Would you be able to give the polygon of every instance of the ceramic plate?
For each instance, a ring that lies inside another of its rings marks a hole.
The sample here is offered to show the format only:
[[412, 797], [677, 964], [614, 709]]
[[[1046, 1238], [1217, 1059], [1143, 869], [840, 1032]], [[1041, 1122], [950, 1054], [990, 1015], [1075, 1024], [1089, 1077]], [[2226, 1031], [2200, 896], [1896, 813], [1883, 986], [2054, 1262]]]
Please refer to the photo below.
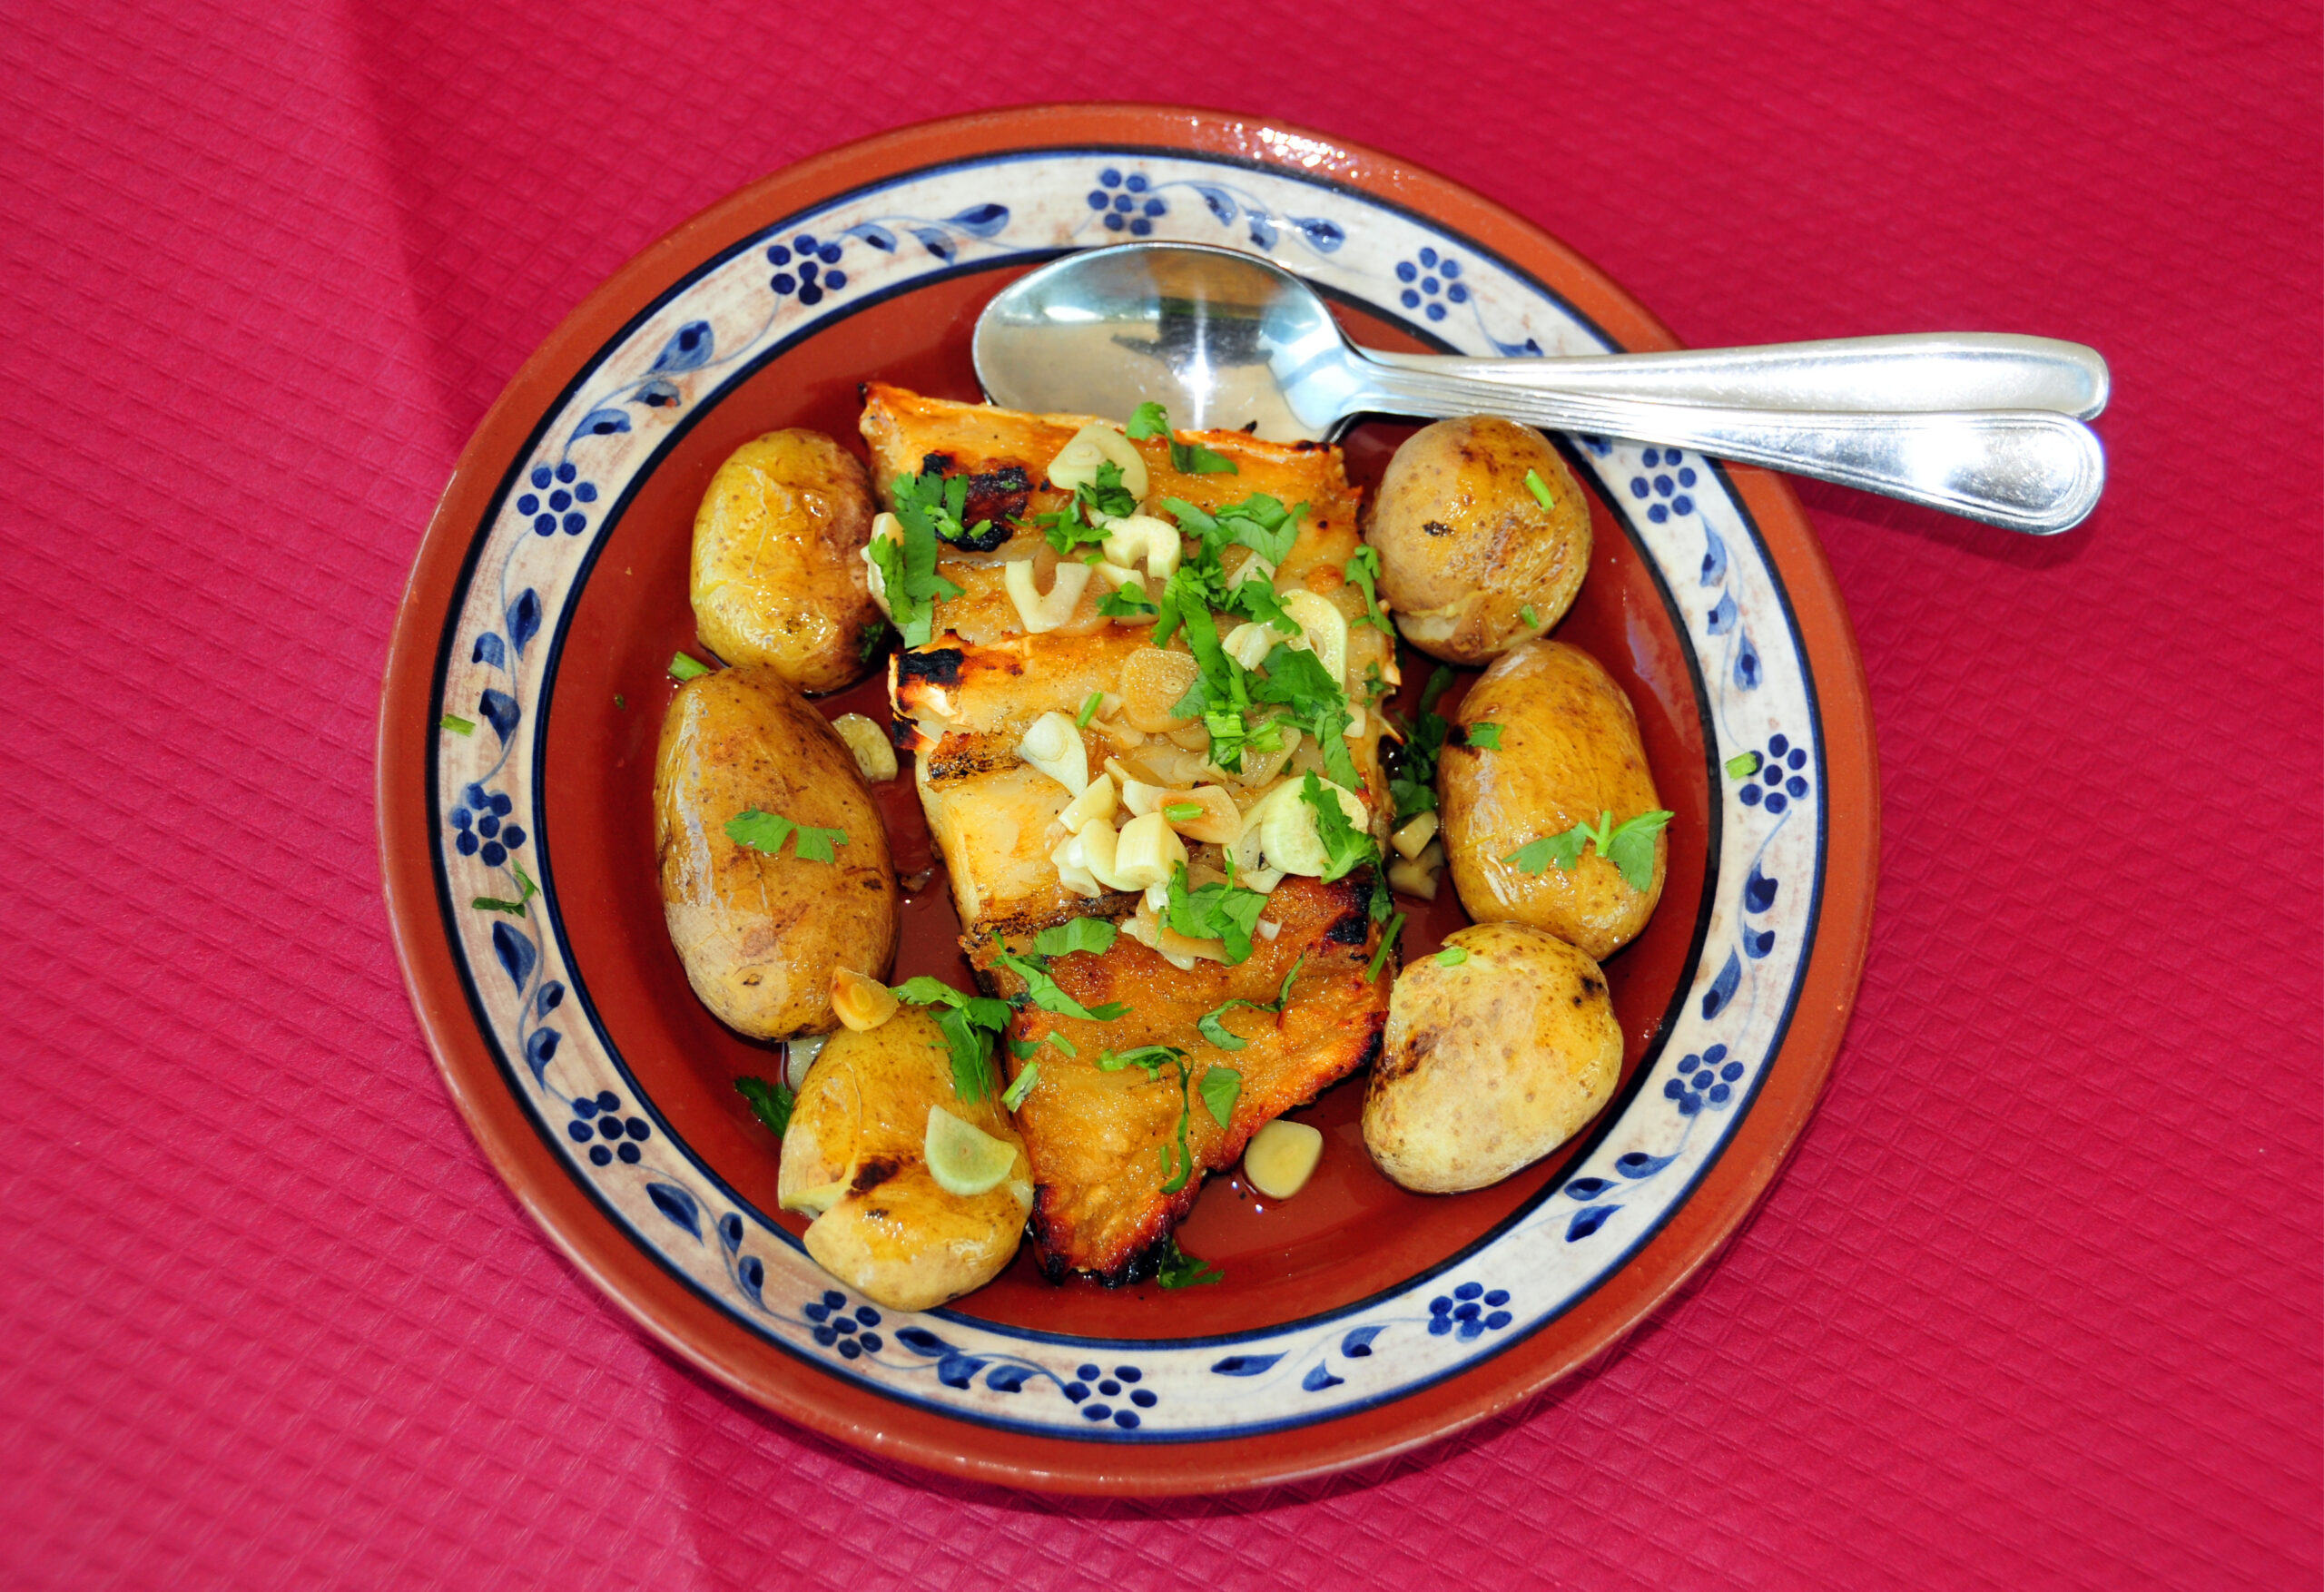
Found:
[[[1731, 1232], [1775, 1174], [1819, 1095], [1858, 981], [1872, 900], [1877, 794], [1860, 668], [1838, 597], [1795, 499], [1776, 478], [1670, 450], [1584, 437], [1559, 439], [1592, 500], [1597, 547], [1581, 598], [1558, 634], [1594, 653], [1632, 695], [1672, 823], [1669, 885], [1650, 930], [1607, 965], [1628, 1042], [1622, 1088], [1600, 1121], [1560, 1155], [1495, 1188], [1450, 1199], [1405, 1195], [1373, 1172], [1355, 1128], [1360, 1081], [1301, 1113], [1327, 1134], [1324, 1171], [1295, 1200], [1265, 1201], [1230, 1174], [1215, 1179], [1180, 1236], [1226, 1281], [1183, 1292], [1041, 1283], [1028, 1260], [955, 1307], [917, 1315], [879, 1311], [821, 1273], [773, 1201], [778, 1147], [732, 1087], [783, 1058], [725, 1031], [692, 997], [662, 926], [648, 796], [670, 654], [696, 644], [685, 593], [691, 517], [712, 470], [737, 444], [774, 427], [808, 425], [853, 441], [857, 381], [875, 376], [943, 396], [976, 397], [967, 343], [977, 310], [1008, 280], [1064, 251], [1142, 237], [1228, 244], [1262, 253], [1316, 283], [1364, 342], [1521, 357], [1673, 346], [1667, 333], [1601, 275], [1532, 227], [1457, 186], [1382, 155], [1271, 123], [1191, 111], [1113, 106], [1021, 110], [907, 129], [809, 161], [750, 187], [651, 247], [583, 304], [518, 373], [467, 448], [425, 539], [395, 634], [382, 710], [379, 801], [387, 894], [413, 1000], [452, 1091], [497, 1169], [552, 1237], [600, 1287], [677, 1353], [773, 1410], [865, 1449], [963, 1475], [1067, 1491], [1200, 1492], [1339, 1469], [1444, 1434], [1539, 1390], [1634, 1325]], [[940, 876], [911, 898], [900, 977], [927, 970], [966, 982]], [[903, 873], [924, 868], [928, 845], [906, 778], [882, 791]], [[1374, 480], [1400, 432], [1375, 424], [1349, 438], [1351, 474]], [[1419, 955], [1458, 921], [1449, 893], [1405, 941]], [[823, 704], [885, 711], [875, 682]]]

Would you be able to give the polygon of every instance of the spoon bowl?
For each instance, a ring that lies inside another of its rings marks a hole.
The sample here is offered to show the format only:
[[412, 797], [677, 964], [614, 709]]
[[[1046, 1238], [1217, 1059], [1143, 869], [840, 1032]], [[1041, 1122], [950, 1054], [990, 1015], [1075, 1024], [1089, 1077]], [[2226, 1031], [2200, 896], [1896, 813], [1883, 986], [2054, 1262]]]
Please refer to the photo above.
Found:
[[978, 377], [992, 401], [1020, 410], [1126, 417], [1142, 402], [1160, 402], [1182, 429], [1248, 429], [1273, 441], [1330, 440], [1363, 414], [1434, 418], [1490, 412], [1539, 426], [1679, 447], [1866, 488], [2032, 534], [2061, 532], [2085, 518], [2103, 488], [2103, 451], [2083, 420], [2103, 410], [2110, 382], [2096, 351], [2054, 339], [1993, 334], [1872, 338], [1709, 351], [1531, 359], [1492, 359], [1373, 353], [1354, 347], [1312, 286], [1259, 256], [1208, 245], [1135, 243], [1067, 255], [1005, 288], [980, 314], [971, 346]]

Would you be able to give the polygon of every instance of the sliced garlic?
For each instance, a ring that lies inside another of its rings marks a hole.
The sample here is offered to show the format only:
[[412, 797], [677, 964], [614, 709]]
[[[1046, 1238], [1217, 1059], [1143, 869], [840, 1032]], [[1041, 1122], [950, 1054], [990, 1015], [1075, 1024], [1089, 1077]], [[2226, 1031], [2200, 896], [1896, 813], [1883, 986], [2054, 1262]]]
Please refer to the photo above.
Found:
[[832, 1004], [841, 1021], [850, 1031], [863, 1032], [877, 1028], [895, 1015], [899, 1005], [897, 997], [883, 983], [845, 968], [834, 968], [831, 990]]
[[962, 1197], [980, 1195], [998, 1186], [1013, 1168], [1018, 1152], [1013, 1145], [982, 1131], [940, 1106], [931, 1106], [923, 1141], [923, 1156], [933, 1180], [948, 1193]]
[[[1262, 868], [1236, 874], [1236, 882], [1243, 887], [1262, 894], [1270, 894], [1286, 875], [1279, 869]], [[1267, 937], [1273, 938], [1272, 929]]]
[[1199, 677], [1199, 666], [1188, 652], [1147, 647], [1135, 650], [1123, 664], [1120, 683], [1123, 719], [1132, 727], [1147, 733], [1159, 733], [1185, 725], [1188, 721], [1175, 716], [1174, 708]]
[[1167, 881], [1176, 867], [1188, 860], [1184, 844], [1158, 811], [1133, 818], [1120, 831], [1112, 870], [1118, 889], [1142, 889], [1155, 883]]
[[[1071, 835], [1052, 852], [1051, 860], [1056, 865], [1061, 888], [1094, 899], [1105, 893], [1105, 889], [1088, 867], [1087, 845], [1080, 834]], [[1114, 831], [1101, 820], [1088, 827], [1105, 830], [1109, 839]]]
[[[1170, 827], [1185, 838], [1200, 842], [1226, 844], [1236, 840], [1241, 831], [1242, 816], [1230, 793], [1219, 785], [1206, 784], [1186, 790], [1168, 790], [1161, 796], [1158, 808]], [[1176, 816], [1170, 811], [1175, 807], [1182, 811], [1186, 805], [1196, 805], [1201, 810], [1191, 817]]]
[[1322, 663], [1332, 680], [1344, 688], [1348, 644], [1348, 622], [1336, 606], [1319, 594], [1303, 589], [1286, 593], [1280, 600], [1285, 614], [1301, 627], [1303, 640]]
[[1276, 938], [1281, 931], [1281, 925], [1270, 919], [1261, 919], [1255, 921], [1254, 928], [1255, 933], [1262, 939], [1271, 942]]
[[1438, 890], [1440, 875], [1438, 870], [1416, 860], [1396, 860], [1388, 868], [1388, 881], [1393, 890], [1424, 900], [1433, 901]]
[[1027, 632], [1039, 634], [1056, 629], [1071, 618], [1091, 577], [1091, 566], [1076, 562], [1059, 563], [1055, 569], [1051, 588], [1045, 595], [1037, 590], [1033, 560], [1014, 560], [1003, 565], [1005, 588]]
[[1416, 815], [1391, 835], [1391, 844], [1399, 854], [1408, 860], [1416, 859], [1437, 833], [1440, 822], [1438, 812], [1432, 811]]
[[1135, 497], [1143, 499], [1148, 488], [1148, 476], [1144, 458], [1121, 431], [1100, 421], [1083, 426], [1049, 464], [1046, 473], [1050, 485], [1066, 492], [1096, 485], [1098, 467], [1110, 461], [1121, 469], [1121, 486]]
[[1059, 821], [1069, 835], [1078, 835], [1084, 827], [1094, 821], [1110, 822], [1117, 806], [1117, 790], [1110, 778], [1089, 779], [1084, 790], [1059, 813]]
[[1285, 721], [1277, 720], [1274, 722], [1280, 740], [1276, 751], [1265, 753], [1246, 746], [1240, 771], [1225, 771], [1213, 764], [1206, 768], [1215, 777], [1228, 779], [1250, 790], [1263, 789], [1274, 781], [1302, 743], [1301, 732]]
[[1290, 1199], [1306, 1184], [1319, 1162], [1323, 1148], [1321, 1131], [1309, 1125], [1278, 1119], [1265, 1124], [1254, 1135], [1244, 1155], [1245, 1176], [1262, 1195], [1275, 1199]]
[[1107, 536], [1101, 548], [1108, 565], [1134, 569], [1142, 564], [1147, 575], [1158, 581], [1166, 581], [1178, 565], [1184, 549], [1180, 532], [1173, 524], [1139, 512], [1106, 522]]
[[833, 721], [833, 728], [851, 751], [860, 772], [867, 781], [879, 782], [895, 779], [900, 766], [887, 732], [866, 715], [849, 712]]
[[[1259, 825], [1259, 843], [1268, 864], [1290, 873], [1320, 878], [1331, 861], [1318, 830], [1315, 812], [1303, 798], [1304, 781], [1286, 781], [1275, 786], [1261, 804], [1265, 811]], [[1368, 827], [1369, 816], [1360, 799], [1344, 788], [1319, 777], [1319, 787], [1336, 796], [1343, 812], [1360, 832]]]
[[1157, 952], [1182, 971], [1190, 969], [1197, 959], [1229, 964], [1229, 958], [1222, 940], [1186, 937], [1166, 927], [1151, 903], [1142, 900], [1135, 915], [1122, 924], [1122, 930]]
[[1119, 783], [1122, 805], [1134, 816], [1143, 816], [1155, 811], [1166, 786], [1137, 779], [1119, 760], [1108, 758], [1104, 764], [1105, 771]]
[[893, 513], [882, 512], [874, 516], [870, 536], [864, 547], [859, 550], [859, 556], [867, 568], [867, 582], [870, 593], [884, 614], [892, 619], [884, 584], [884, 573], [872, 555], [871, 544], [884, 539], [901, 544], [904, 536], [900, 519]]
[[797, 1037], [786, 1042], [785, 1083], [795, 1093], [803, 1088], [808, 1072], [828, 1039], [828, 1035], [810, 1035]]
[[1263, 663], [1277, 641], [1286, 639], [1269, 624], [1253, 621], [1240, 624], [1226, 636], [1222, 643], [1223, 650], [1246, 670], [1256, 670]]
[[1028, 729], [1015, 749], [1019, 759], [1063, 784], [1077, 797], [1090, 784], [1086, 748], [1078, 727], [1070, 716], [1053, 711], [1041, 714]]

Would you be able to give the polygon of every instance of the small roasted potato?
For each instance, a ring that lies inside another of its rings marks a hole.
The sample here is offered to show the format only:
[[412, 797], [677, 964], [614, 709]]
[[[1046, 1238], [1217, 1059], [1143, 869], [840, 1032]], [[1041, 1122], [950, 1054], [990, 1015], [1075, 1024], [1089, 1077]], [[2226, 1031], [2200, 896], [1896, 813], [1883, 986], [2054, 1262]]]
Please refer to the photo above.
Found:
[[729, 663], [771, 666], [802, 691], [835, 692], [862, 675], [886, 622], [870, 590], [862, 552], [869, 542], [874, 510], [867, 473], [862, 463], [822, 433], [795, 429], [772, 432], [743, 446], [715, 473], [696, 516], [692, 550], [690, 594], [701, 641]]
[[[777, 1191], [782, 1206], [815, 1217], [804, 1238], [809, 1255], [847, 1287], [891, 1310], [929, 1309], [983, 1285], [1015, 1255], [1033, 1199], [1031, 1174], [1022, 1140], [992, 1089], [975, 1104], [957, 1099], [944, 1037], [925, 1007], [905, 1007], [888, 1021], [868, 1031], [842, 1031], [825, 1045], [803, 1080], [783, 1141]], [[1015, 1161], [1000, 1183], [979, 1194], [948, 1193], [930, 1170], [924, 1150], [932, 1107], [1015, 1149]]]
[[[884, 979], [899, 942], [898, 889], [883, 826], [850, 751], [822, 716], [772, 668], [734, 668], [699, 676], [680, 688], [665, 714], [655, 772], [655, 840], [667, 928], [694, 990], [720, 1019], [743, 1034], [765, 1039], [830, 1031], [839, 1024], [830, 998], [833, 974], [840, 968]], [[793, 837], [770, 852], [729, 836], [729, 821], [753, 810], [806, 828], [843, 831], [829, 862], [802, 858]]]
[[1444, 943], [1466, 956], [1451, 966], [1440, 955], [1421, 958], [1399, 974], [1392, 993], [1382, 1052], [1370, 1076], [1362, 1120], [1364, 1141], [1381, 1172], [1402, 1186], [1422, 1193], [1456, 1193], [1487, 1186], [1534, 1162], [1573, 1136], [1610, 1100], [1619, 1077], [1624, 1043], [1601, 971], [1592, 958], [1552, 935], [1517, 924], [1476, 924], [1451, 935]]
[[1643, 930], [1663, 888], [1668, 862], [1668, 834], [1655, 834], [1651, 881], [1646, 889], [1634, 889], [1618, 868], [1589, 845], [1570, 871], [1551, 863], [1530, 874], [1507, 859], [1530, 842], [1611, 816], [1614, 826], [1662, 807], [1646, 759], [1634, 710], [1620, 688], [1588, 654], [1561, 643], [1537, 639], [1505, 654], [1480, 677], [1452, 715], [1462, 742], [1471, 725], [1498, 725], [1496, 749], [1448, 743], [1439, 766], [1440, 813], [1455, 889], [1470, 917], [1479, 921], [1515, 921], [1544, 929], [1602, 959]]
[[[1516, 644], [1545, 633], [1564, 614], [1581, 585], [1591, 551], [1590, 519], [1581, 490], [1553, 447], [1536, 431], [1502, 418], [1482, 416], [1440, 420], [1414, 434], [1395, 452], [1371, 507], [1365, 535], [1380, 559], [1379, 586], [1404, 638], [1433, 656], [1460, 664], [1484, 664]], [[1551, 501], [1545, 508], [1527, 482], [1529, 471], [1539, 478]]]

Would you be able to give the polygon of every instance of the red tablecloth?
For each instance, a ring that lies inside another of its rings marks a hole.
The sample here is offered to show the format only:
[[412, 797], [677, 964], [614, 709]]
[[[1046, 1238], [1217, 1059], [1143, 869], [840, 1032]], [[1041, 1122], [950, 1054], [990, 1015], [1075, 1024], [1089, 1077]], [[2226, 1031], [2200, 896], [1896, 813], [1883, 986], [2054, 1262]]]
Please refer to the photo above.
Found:
[[[924, 5], [489, 7], [438, 1], [40, 7], [17, 0], [0, 31], [0, 1581], [13, 1587], [1329, 1585], [2296, 1587], [2319, 1578], [2319, 466], [2324, 141], [2317, 9], [1997, 1], [1933, 6], [1356, 6]], [[660, 1353], [550, 1250], [479, 1157], [420, 1044], [387, 941], [370, 803], [374, 705], [389, 623], [426, 516], [468, 431], [527, 351], [606, 273], [664, 230], [759, 172], [902, 120], [1060, 96], [1196, 101], [1277, 114], [1426, 162], [1540, 220], [1700, 345], [1907, 329], [2026, 329], [2089, 341], [2113, 361], [2110, 494], [2084, 529], [2037, 543], [1847, 493], [1806, 487], [1863, 641], [1884, 755], [1885, 870], [1869, 975], [1830, 1093], [1786, 1177], [1722, 1262], [1601, 1362], [1510, 1418], [1367, 1473], [1247, 1498], [1108, 1507], [982, 1491], [860, 1460], [738, 1402]]]

